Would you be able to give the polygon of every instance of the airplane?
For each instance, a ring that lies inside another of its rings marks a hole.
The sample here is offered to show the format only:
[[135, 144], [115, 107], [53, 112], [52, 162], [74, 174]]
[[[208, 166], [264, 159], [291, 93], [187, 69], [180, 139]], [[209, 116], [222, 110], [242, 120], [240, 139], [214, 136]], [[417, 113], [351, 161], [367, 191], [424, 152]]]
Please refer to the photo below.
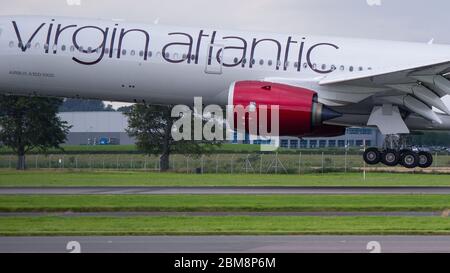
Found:
[[400, 165], [407, 168], [429, 168], [434, 159], [428, 151], [413, 151], [403, 137], [412, 133], [431, 130], [450, 130], [450, 111], [441, 99], [450, 93], [450, 46], [431, 43], [416, 43], [288, 34], [245, 32], [202, 28], [194, 28], [63, 17], [31, 16], [1, 16], [0, 21], [0, 90], [2, 94], [88, 98], [116, 101], [171, 105], [178, 104], [191, 104], [194, 97], [202, 97], [204, 103], [247, 107], [251, 105], [259, 110], [263, 105], [278, 105], [280, 110], [279, 129], [280, 136], [317, 136], [326, 137], [343, 135], [346, 127], [376, 127], [387, 137], [383, 147], [372, 147], [365, 150], [364, 159], [369, 166], [382, 163], [388, 166]]

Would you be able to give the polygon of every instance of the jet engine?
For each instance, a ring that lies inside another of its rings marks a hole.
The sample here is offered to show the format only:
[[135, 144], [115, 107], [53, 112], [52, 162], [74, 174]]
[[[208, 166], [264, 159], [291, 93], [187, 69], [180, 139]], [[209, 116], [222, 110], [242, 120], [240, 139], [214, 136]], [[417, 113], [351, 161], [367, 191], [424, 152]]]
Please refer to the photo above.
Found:
[[[249, 124], [256, 116], [258, 120], [256, 124], [258, 135], [264, 136], [264, 132], [274, 133], [271, 130], [276, 127], [275, 121], [278, 123], [279, 136], [307, 137], [328, 137], [339, 136], [345, 134], [345, 127], [324, 125], [323, 122], [342, 116], [341, 114], [318, 102], [317, 93], [308, 89], [282, 84], [257, 81], [241, 81], [233, 84], [230, 88], [228, 95], [228, 105], [233, 105], [234, 111], [234, 125], [235, 129], [240, 129], [238, 122], [245, 123], [245, 129], [247, 133], [251, 132]], [[260, 121], [264, 114], [267, 127], [262, 131]], [[277, 111], [278, 115], [277, 120], [273, 120], [273, 111]], [[240, 111], [237, 108], [245, 109], [245, 115], [239, 115]]]

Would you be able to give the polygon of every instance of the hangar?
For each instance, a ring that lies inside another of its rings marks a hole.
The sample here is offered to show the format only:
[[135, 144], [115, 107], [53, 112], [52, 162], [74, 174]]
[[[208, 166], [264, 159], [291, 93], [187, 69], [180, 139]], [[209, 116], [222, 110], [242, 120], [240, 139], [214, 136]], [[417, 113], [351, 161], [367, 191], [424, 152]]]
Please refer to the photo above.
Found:
[[[126, 132], [128, 125], [127, 117], [121, 112], [63, 112], [58, 115], [71, 126], [66, 145], [131, 145], [135, 143], [135, 139], [129, 136]], [[335, 148], [356, 147], [364, 145], [364, 143], [368, 146], [377, 146], [382, 144], [384, 139], [382, 135], [377, 129], [371, 128], [348, 128], [344, 136], [329, 138], [303, 138], [303, 139], [288, 137], [284, 137], [280, 139], [280, 146], [284, 148], [298, 149], [319, 148]], [[253, 139], [249, 137], [244, 141], [239, 143], [250, 144], [261, 144], [263, 140]], [[239, 142], [233, 141], [234, 144]]]

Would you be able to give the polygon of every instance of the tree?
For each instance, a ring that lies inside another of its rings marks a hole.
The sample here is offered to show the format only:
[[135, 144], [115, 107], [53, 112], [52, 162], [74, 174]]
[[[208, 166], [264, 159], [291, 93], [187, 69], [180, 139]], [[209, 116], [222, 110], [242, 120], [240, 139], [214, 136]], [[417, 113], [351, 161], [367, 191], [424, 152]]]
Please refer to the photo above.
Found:
[[197, 155], [210, 152], [211, 145], [218, 145], [218, 143], [197, 141], [174, 141], [171, 134], [173, 125], [178, 118], [171, 118], [172, 106], [149, 106], [141, 104], [136, 104], [123, 114], [128, 116], [129, 127], [127, 131], [130, 136], [136, 138], [138, 149], [152, 155], [160, 155], [160, 169], [167, 172], [170, 168], [169, 164], [170, 160], [170, 155], [174, 153], [179, 153]]
[[62, 99], [50, 98], [31, 97], [9, 96], [0, 96], [0, 141], [6, 146], [10, 147], [18, 156], [17, 167], [18, 170], [26, 170], [25, 154], [34, 148], [42, 152], [46, 152], [50, 148], [60, 148], [60, 144], [64, 143], [70, 127], [57, 116], [58, 109], [62, 102]]
[[76, 112], [81, 111], [79, 112], [91, 111], [89, 112], [96, 111], [116, 111], [111, 107], [113, 106], [109, 105], [105, 106], [104, 102], [100, 100], [75, 99], [67, 98], [60, 107], [59, 110], [61, 112]]

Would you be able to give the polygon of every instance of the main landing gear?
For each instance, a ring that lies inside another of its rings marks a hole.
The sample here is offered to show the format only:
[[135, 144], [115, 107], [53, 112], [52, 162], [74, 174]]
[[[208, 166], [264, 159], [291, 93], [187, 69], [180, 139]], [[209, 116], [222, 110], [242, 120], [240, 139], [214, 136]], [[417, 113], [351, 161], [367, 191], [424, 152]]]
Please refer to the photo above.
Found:
[[385, 142], [383, 149], [381, 151], [377, 148], [369, 148], [365, 150], [363, 157], [365, 162], [369, 165], [375, 165], [381, 163], [387, 166], [395, 166], [400, 165], [406, 168], [410, 169], [418, 167], [423, 168], [428, 168], [432, 166], [433, 162], [433, 157], [431, 153], [424, 151], [414, 151], [406, 146], [404, 140], [401, 136], [394, 135], [392, 136], [387, 136]]

